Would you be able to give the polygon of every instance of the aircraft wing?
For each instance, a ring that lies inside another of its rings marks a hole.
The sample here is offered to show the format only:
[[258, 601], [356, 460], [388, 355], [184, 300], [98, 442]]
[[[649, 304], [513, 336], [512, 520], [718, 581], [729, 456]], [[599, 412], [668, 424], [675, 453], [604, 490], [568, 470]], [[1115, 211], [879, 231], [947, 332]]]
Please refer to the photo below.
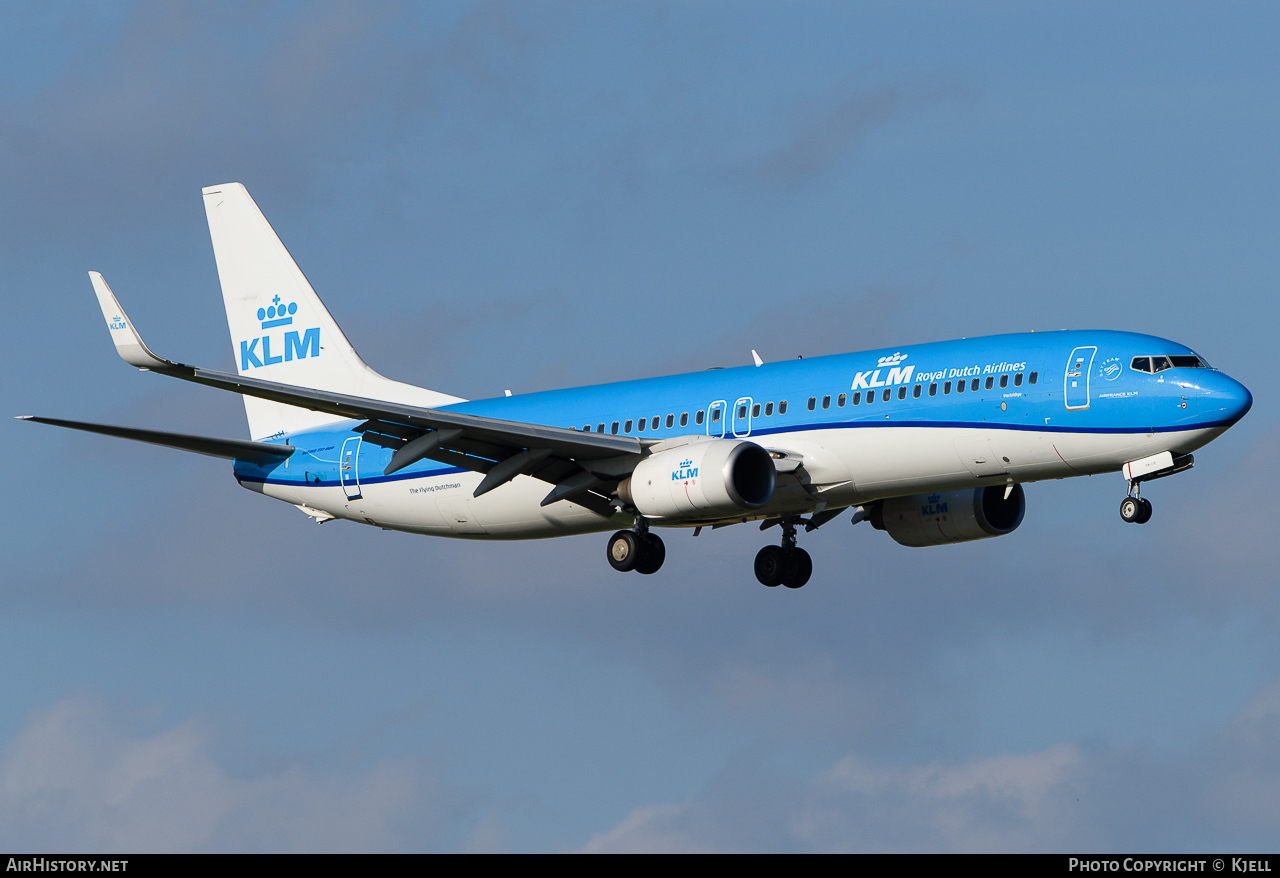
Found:
[[159, 357], [149, 350], [99, 273], [89, 273], [119, 356], [132, 366], [221, 389], [365, 422], [356, 428], [369, 442], [396, 449], [385, 474], [400, 470], [425, 457], [486, 475], [474, 493], [477, 497], [524, 473], [555, 485], [543, 502], [544, 506], [566, 498], [606, 515], [614, 512], [603, 495], [592, 493], [592, 489], [627, 476], [641, 458], [644, 446], [637, 438], [601, 434], [420, 407], [261, 380], [190, 366]]
[[218, 457], [244, 460], [264, 464], [281, 461], [289, 457], [295, 450], [292, 446], [250, 441], [203, 437], [174, 433], [33, 416], [27, 415], [18, 419], [149, 443]]

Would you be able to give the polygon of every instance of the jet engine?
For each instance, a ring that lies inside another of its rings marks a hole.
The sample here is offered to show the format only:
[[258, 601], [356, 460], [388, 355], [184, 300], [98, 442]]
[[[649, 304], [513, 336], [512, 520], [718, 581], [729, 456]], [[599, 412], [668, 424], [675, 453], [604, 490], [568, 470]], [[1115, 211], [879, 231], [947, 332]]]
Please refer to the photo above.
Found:
[[886, 499], [871, 512], [870, 521], [876, 529], [887, 531], [894, 540], [903, 546], [918, 547], [956, 543], [1005, 535], [1015, 530], [1023, 520], [1025, 509], [1025, 497], [1021, 485], [1014, 485], [1012, 491], [1005, 498], [1006, 486], [999, 486]]
[[707, 520], [732, 516], [763, 507], [772, 498], [776, 480], [776, 469], [772, 458], [764, 448], [751, 442], [727, 439], [694, 442], [654, 454], [642, 460], [618, 488], [618, 496], [645, 516], [653, 518]]

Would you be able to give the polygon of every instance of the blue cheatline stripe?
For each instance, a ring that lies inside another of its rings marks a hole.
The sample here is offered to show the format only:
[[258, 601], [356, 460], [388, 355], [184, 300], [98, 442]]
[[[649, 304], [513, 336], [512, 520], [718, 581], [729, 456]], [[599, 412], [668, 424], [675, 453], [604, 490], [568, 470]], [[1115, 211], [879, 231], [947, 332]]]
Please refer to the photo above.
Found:
[[[1234, 424], [1232, 419], [1200, 424], [1144, 428], [1105, 428], [1041, 427], [1033, 425], [1011, 425], [982, 422], [920, 421], [889, 421], [884, 423], [864, 422], [834, 422], [819, 424], [804, 424], [765, 430], [753, 430], [749, 436], [735, 437], [728, 433], [724, 438], [748, 440], [761, 436], [826, 429], [903, 427], [980, 429], [1110, 435], [1187, 432], [1218, 427], [1228, 427]], [[437, 477], [472, 472], [460, 466], [421, 471], [408, 471], [387, 476], [358, 476], [358, 484], [367, 485]], [[319, 487], [337, 487], [342, 485], [341, 480], [323, 480], [319, 482], [308, 482], [302, 479], [285, 479], [237, 474], [236, 478], [241, 482], [281, 485]]]
[[[359, 477], [358, 482], [362, 485], [436, 477], [472, 471], [457, 466], [435, 470], [399, 473], [388, 476]], [[235, 475], [240, 482], [317, 487], [335, 487], [343, 485], [340, 480], [305, 481], [301, 479], [284, 479], [240, 474]]]
[[1232, 426], [1236, 421], [1230, 420], [1161, 426], [1139, 427], [1075, 427], [1051, 425], [1015, 424], [981, 421], [884, 420], [880, 422], [862, 420], [853, 421], [800, 424], [761, 430], [753, 429], [749, 435], [735, 437], [727, 430], [725, 438], [747, 439], [760, 435], [828, 429], [857, 429], [891, 427], [901, 428], [906, 427], [977, 429], [1060, 433], [1117, 434], [1173, 433]]

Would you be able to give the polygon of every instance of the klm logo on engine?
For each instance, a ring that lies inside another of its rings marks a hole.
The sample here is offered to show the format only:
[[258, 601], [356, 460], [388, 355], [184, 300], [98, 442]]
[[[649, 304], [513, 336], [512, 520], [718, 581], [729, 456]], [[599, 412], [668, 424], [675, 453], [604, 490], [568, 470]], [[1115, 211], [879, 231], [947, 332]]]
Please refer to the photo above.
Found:
[[[871, 389], [893, 385], [910, 383], [915, 366], [911, 365], [904, 366], [900, 364], [910, 356], [897, 352], [892, 355], [879, 358], [877, 362], [877, 369], [856, 373], [851, 389]], [[881, 380], [881, 373], [886, 370], [887, 374]]]
[[[271, 354], [272, 336], [265, 334], [260, 337], [240, 342], [241, 371], [309, 357], [320, 356], [320, 327], [313, 327], [301, 332], [296, 330], [284, 332], [282, 348], [278, 346], [276, 355]], [[282, 304], [278, 295], [272, 299], [273, 305], [257, 310], [257, 317], [263, 330], [292, 325], [297, 311], [297, 303]]]
[[698, 472], [698, 468], [693, 466], [691, 459], [686, 459], [680, 463], [679, 468], [672, 472], [672, 481], [678, 481], [696, 479]]
[[921, 514], [925, 516], [936, 515], [942, 515], [948, 513], [948, 504], [941, 501], [941, 494], [931, 494], [926, 497], [926, 502], [921, 508]]

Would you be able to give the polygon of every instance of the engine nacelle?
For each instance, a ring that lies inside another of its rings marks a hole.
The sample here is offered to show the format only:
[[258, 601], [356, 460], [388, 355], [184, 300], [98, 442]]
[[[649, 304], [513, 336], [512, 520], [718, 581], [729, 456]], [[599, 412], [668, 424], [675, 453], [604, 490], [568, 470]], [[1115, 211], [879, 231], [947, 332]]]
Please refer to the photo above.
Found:
[[894, 540], [903, 546], [920, 547], [956, 543], [1005, 535], [1015, 530], [1023, 520], [1025, 509], [1025, 496], [1021, 485], [1015, 485], [1006, 500], [1005, 496], [1006, 486], [999, 486], [886, 499], [873, 512], [870, 520], [875, 528], [887, 531]]
[[772, 498], [776, 481], [776, 469], [769, 452], [754, 443], [726, 438], [695, 442], [651, 455], [640, 462], [629, 477], [619, 485], [618, 496], [648, 518], [708, 520], [732, 516], [763, 507]]

